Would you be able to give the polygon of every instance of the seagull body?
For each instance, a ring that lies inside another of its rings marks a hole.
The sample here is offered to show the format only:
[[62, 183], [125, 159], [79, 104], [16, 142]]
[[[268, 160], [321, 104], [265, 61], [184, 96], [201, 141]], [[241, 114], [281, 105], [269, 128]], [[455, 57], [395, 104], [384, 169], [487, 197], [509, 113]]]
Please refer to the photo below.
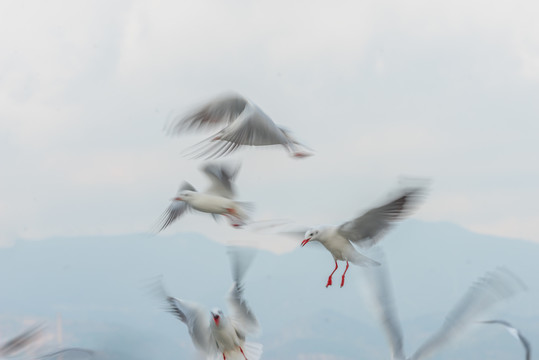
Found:
[[287, 130], [275, 124], [272, 119], [257, 106], [245, 98], [234, 93], [215, 99], [201, 107], [188, 116], [181, 118], [176, 118], [169, 129], [169, 133], [177, 135], [188, 131], [221, 126], [221, 130], [200, 143], [201, 147], [192, 152], [193, 157], [200, 157], [211, 158], [224, 156], [236, 150], [241, 146], [259, 146], [280, 145], [284, 147], [288, 153], [298, 158], [311, 155], [299, 149], [300, 144], [295, 140]]
[[162, 296], [166, 299], [168, 311], [172, 313], [187, 325], [189, 333], [196, 348], [208, 359], [213, 360], [219, 358], [225, 360], [229, 357], [242, 356], [244, 360], [258, 360], [262, 353], [262, 345], [245, 341], [247, 335], [254, 335], [259, 332], [260, 327], [257, 319], [243, 297], [243, 287], [241, 283], [246, 270], [249, 266], [252, 258], [246, 259], [239, 248], [230, 248], [231, 263], [234, 282], [228, 296], [229, 316], [225, 315], [221, 309], [215, 308], [209, 312], [200, 305], [170, 296], [161, 288]]
[[230, 168], [223, 165], [212, 164], [208, 164], [201, 168], [213, 184], [205, 192], [199, 192], [190, 184], [185, 181], [180, 188], [177, 195], [172, 199], [172, 203], [163, 214], [160, 220], [159, 231], [163, 230], [179, 218], [187, 211], [191, 209], [210, 214], [216, 219], [218, 215], [225, 216], [230, 222], [232, 226], [239, 227], [245, 224], [248, 219], [247, 210], [250, 204], [234, 200], [235, 194], [233, 182], [239, 168]]
[[342, 276], [341, 287], [344, 285], [345, 277], [350, 262], [356, 265], [363, 266], [376, 266], [381, 264], [358, 252], [352, 243], [362, 247], [368, 247], [378, 242], [391, 225], [408, 213], [412, 207], [412, 203], [415, 203], [422, 193], [422, 189], [416, 188], [404, 192], [394, 199], [383, 205], [372, 209], [359, 217], [336, 226], [319, 226], [308, 229], [305, 233], [305, 238], [301, 243], [301, 247], [312, 241], [319, 241], [332, 255], [335, 262], [335, 268], [329, 277], [327, 282], [326, 287], [332, 285], [332, 276], [338, 268], [338, 261], [346, 261], [346, 268]]
[[212, 214], [228, 216], [231, 215], [238, 215], [239, 218], [244, 218], [247, 216], [243, 210], [240, 203], [234, 200], [222, 196], [196, 192], [197, 191], [184, 190], [173, 200], [178, 201], [183, 201], [190, 205], [194, 209], [203, 212]]

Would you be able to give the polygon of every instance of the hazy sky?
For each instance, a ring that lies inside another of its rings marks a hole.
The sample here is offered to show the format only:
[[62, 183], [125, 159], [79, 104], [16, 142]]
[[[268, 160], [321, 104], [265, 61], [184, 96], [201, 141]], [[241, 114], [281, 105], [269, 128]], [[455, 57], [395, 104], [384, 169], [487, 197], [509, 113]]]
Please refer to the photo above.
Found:
[[[256, 218], [288, 218], [309, 224], [342, 222], [384, 199], [398, 187], [399, 175], [432, 179], [430, 195], [415, 217], [423, 220], [452, 222], [480, 232], [539, 241], [539, 168], [537, 164], [539, 124], [539, 3], [532, 1], [275, 1], [194, 1], [1, 1], [0, 8], [0, 160], [2, 167], [0, 186], [0, 245], [8, 245], [16, 238], [39, 238], [68, 235], [134, 233], [150, 229], [184, 178], [200, 189], [207, 182], [196, 169], [201, 163], [183, 158], [180, 151], [203, 137], [168, 138], [162, 130], [167, 120], [225, 91], [234, 90], [250, 98], [276, 121], [292, 130], [298, 139], [315, 150], [315, 156], [300, 161], [288, 157], [281, 149], [253, 151], [249, 149], [238, 154], [244, 163], [238, 179], [240, 199], [256, 203]], [[214, 226], [211, 217], [189, 215], [167, 231], [176, 232]]]

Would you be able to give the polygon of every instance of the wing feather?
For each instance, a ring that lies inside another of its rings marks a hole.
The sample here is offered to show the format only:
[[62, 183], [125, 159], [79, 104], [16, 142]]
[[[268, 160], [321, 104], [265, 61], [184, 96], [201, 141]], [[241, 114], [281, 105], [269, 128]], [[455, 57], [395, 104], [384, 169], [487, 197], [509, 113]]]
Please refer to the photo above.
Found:
[[337, 231], [342, 236], [362, 247], [367, 247], [375, 244], [396, 221], [400, 220], [411, 213], [418, 201], [424, 193], [424, 188], [414, 188], [403, 192], [397, 197], [383, 205], [372, 209], [368, 211], [359, 217], [340, 225]]
[[257, 319], [253, 312], [247, 303], [243, 295], [244, 288], [243, 283], [243, 279], [256, 254], [257, 249], [235, 246], [228, 247], [228, 254], [230, 259], [232, 275], [234, 282], [228, 296], [228, 301], [230, 316], [235, 328], [241, 333], [242, 337], [245, 337], [245, 334], [256, 334], [261, 330]]
[[235, 194], [234, 184], [234, 180], [236, 176], [239, 171], [239, 166], [233, 167], [220, 164], [209, 163], [203, 166], [201, 170], [208, 176], [212, 183], [211, 187], [209, 188], [207, 192], [228, 198], [233, 198]]
[[243, 111], [247, 103], [247, 99], [235, 94], [229, 94], [217, 98], [200, 107], [185, 117], [176, 117], [168, 128], [168, 134], [177, 135], [187, 131], [202, 130], [219, 126], [223, 127], [233, 122]]
[[473, 323], [477, 321], [478, 316], [496, 304], [511, 297], [520, 291], [525, 289], [523, 283], [514, 275], [506, 269], [500, 268], [488, 273], [473, 284], [468, 290], [464, 296], [451, 311], [438, 331], [427, 340], [412, 356], [409, 360], [417, 360], [426, 358], [458, 337], [468, 327]]
[[[166, 209], [157, 222], [157, 233], [163, 230], [169, 226], [174, 222], [180, 218], [183, 214], [191, 208], [186, 202], [178, 200], [172, 200], [172, 201], [168, 208]], [[189, 182], [185, 182], [179, 187], [178, 193], [185, 190], [196, 191], [196, 190]]]

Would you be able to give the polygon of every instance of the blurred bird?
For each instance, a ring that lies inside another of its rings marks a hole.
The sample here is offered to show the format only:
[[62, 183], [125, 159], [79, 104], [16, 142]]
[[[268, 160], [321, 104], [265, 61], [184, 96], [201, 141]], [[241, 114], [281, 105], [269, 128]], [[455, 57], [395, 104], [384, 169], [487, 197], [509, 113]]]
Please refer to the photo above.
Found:
[[205, 192], [197, 192], [195, 188], [187, 182], [183, 183], [178, 192], [177, 196], [172, 199], [172, 203], [163, 214], [158, 223], [159, 230], [160, 232], [182, 216], [187, 210], [194, 209], [201, 212], [209, 213], [217, 220], [217, 215], [222, 215], [228, 219], [233, 227], [240, 227], [244, 225], [248, 219], [247, 210], [253, 206], [250, 203], [234, 201], [235, 193], [233, 181], [239, 171], [239, 167], [228, 167], [224, 165], [212, 164], [207, 164], [200, 169], [207, 175], [212, 184]]
[[526, 360], [530, 360], [531, 358], [531, 346], [528, 340], [524, 337], [520, 331], [507, 322], [502, 320], [490, 320], [488, 321], [482, 321], [482, 323], [491, 324], [499, 324], [505, 327], [506, 330], [512, 335], [520, 341], [523, 346], [525, 350], [525, 358]]
[[0, 357], [9, 357], [14, 356], [17, 352], [21, 351], [37, 341], [43, 333], [44, 324], [39, 324], [30, 328], [24, 332], [8, 341], [0, 346]]
[[[330, 226], [326, 225], [309, 228], [304, 234], [304, 239], [301, 243], [302, 247], [311, 242], [317, 241], [321, 243], [333, 256], [335, 263], [335, 267], [328, 279], [326, 287], [332, 285], [332, 277], [338, 268], [338, 261], [346, 261], [346, 267], [341, 280], [341, 287], [343, 287], [345, 280], [345, 276], [349, 266], [349, 262], [361, 266], [378, 266], [380, 264], [357, 251], [353, 244], [363, 247], [369, 247], [378, 242], [394, 223], [407, 215], [415, 208], [414, 206], [424, 193], [424, 188], [414, 188], [402, 191], [397, 197], [381, 206], [369, 210], [362, 215], [354, 219], [337, 226]], [[304, 231], [292, 233], [298, 235]]]
[[[255, 146], [282, 145], [291, 156], [298, 158], [306, 157], [312, 154], [298, 148], [301, 144], [292, 137], [289, 131], [277, 125], [257, 106], [242, 96], [235, 94], [229, 94], [217, 98], [197, 109], [188, 116], [176, 118], [168, 129], [169, 134], [178, 135], [188, 131], [219, 127], [223, 128], [216, 133], [195, 146], [191, 153], [195, 158], [200, 157], [211, 158], [224, 156], [236, 150], [241, 146]], [[201, 147], [196, 149], [197, 145]]]
[[368, 290], [376, 314], [388, 340], [391, 352], [391, 358], [401, 360], [417, 360], [426, 359], [460, 336], [484, 313], [496, 304], [511, 297], [526, 288], [523, 283], [513, 274], [502, 267], [488, 272], [474, 283], [447, 316], [440, 329], [426, 340], [411, 357], [405, 357], [403, 346], [403, 336], [394, 301], [387, 268], [387, 261], [384, 265], [376, 268], [365, 268]]
[[225, 315], [221, 309], [215, 308], [208, 313], [201, 305], [176, 298], [168, 295], [160, 283], [158, 289], [160, 294], [167, 302], [167, 310], [187, 325], [189, 333], [196, 348], [208, 359], [216, 359], [220, 358], [224, 360], [232, 358], [241, 358], [245, 360], [258, 360], [262, 354], [262, 344], [246, 342], [246, 335], [254, 335], [259, 332], [260, 327], [257, 319], [243, 297], [243, 278], [253, 259], [253, 250], [235, 247], [229, 247], [229, 253], [234, 282], [228, 296], [229, 316]]

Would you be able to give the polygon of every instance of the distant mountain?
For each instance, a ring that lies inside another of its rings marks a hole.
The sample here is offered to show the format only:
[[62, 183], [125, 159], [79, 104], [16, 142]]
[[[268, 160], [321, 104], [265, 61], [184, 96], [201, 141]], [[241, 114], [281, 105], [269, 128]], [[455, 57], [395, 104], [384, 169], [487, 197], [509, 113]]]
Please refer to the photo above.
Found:
[[[55, 320], [61, 314], [64, 345], [95, 348], [106, 351], [112, 359], [188, 359], [194, 352], [185, 325], [163, 310], [161, 302], [153, 296], [148, 286], [160, 275], [171, 295], [205, 304], [209, 307], [219, 306], [226, 310], [225, 296], [231, 284], [226, 247], [199, 234], [181, 233], [173, 237], [137, 235], [48, 239], [40, 241], [17, 241], [13, 247], [0, 249], [0, 278], [3, 290], [0, 299], [0, 332], [4, 337], [23, 329], [21, 321], [48, 320], [52, 345], [58, 340]], [[324, 359], [328, 360], [369, 359], [389, 359], [389, 354], [384, 336], [363, 300], [362, 272], [351, 265], [344, 289], [337, 286], [326, 289], [325, 282], [334, 265], [331, 255], [323, 249], [308, 246], [283, 255], [260, 251], [247, 275], [245, 296], [258, 316], [264, 332], [257, 340], [265, 345], [264, 359]], [[539, 272], [539, 247], [537, 243], [476, 234], [451, 224], [422, 222], [410, 220], [399, 225], [382, 241], [395, 287], [394, 291], [405, 334], [405, 349], [410, 353], [441, 324], [448, 310], [477, 278], [497, 266], [505, 266], [524, 280], [530, 289], [499, 308], [496, 317], [509, 320], [526, 334], [534, 348], [539, 349], [539, 321], [537, 279]], [[517, 342], [500, 328], [478, 325], [467, 339], [435, 357], [439, 359], [517, 359], [522, 350]], [[334, 273], [339, 280], [344, 267]]]

